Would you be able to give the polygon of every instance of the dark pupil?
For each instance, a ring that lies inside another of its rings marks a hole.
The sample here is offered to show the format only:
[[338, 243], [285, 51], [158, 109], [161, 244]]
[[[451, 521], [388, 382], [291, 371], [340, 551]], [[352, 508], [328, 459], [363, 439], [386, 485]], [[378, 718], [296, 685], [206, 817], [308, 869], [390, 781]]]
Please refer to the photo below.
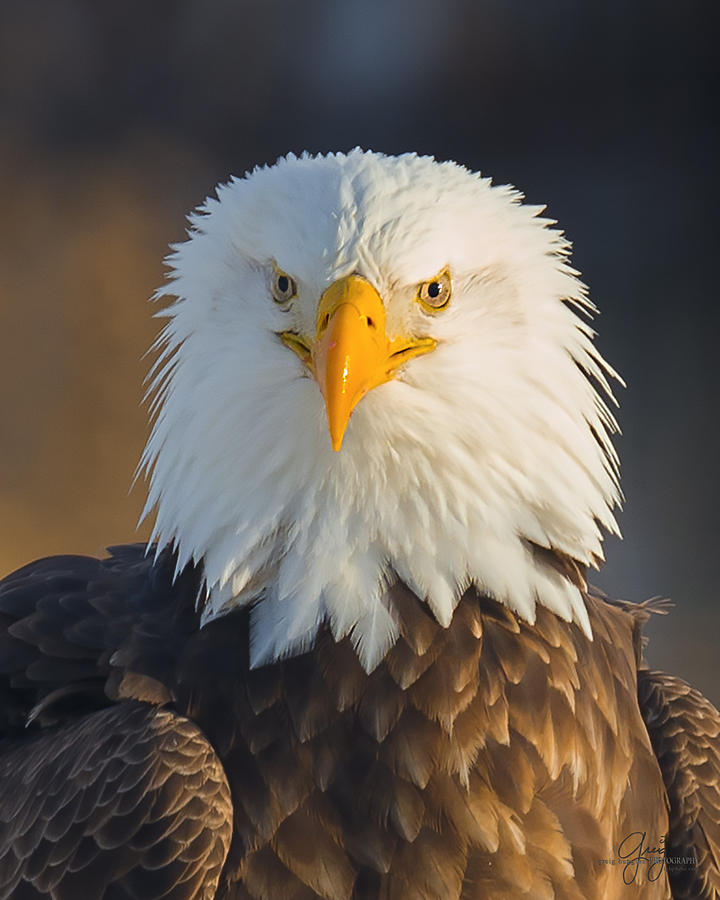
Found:
[[283, 294], [287, 292], [289, 288], [289, 280], [288, 276], [284, 275], [280, 275], [277, 280], [277, 284], [279, 292]]
[[429, 298], [435, 299], [439, 297], [442, 291], [442, 286], [438, 281], [434, 281], [428, 284], [427, 290]]

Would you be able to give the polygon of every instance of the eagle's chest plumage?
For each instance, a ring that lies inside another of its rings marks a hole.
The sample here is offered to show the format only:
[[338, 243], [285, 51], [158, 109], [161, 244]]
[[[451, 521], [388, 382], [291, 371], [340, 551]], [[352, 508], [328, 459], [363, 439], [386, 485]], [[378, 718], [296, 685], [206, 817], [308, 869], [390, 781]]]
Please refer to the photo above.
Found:
[[[449, 629], [440, 628], [414, 596], [399, 585], [392, 592], [402, 637], [382, 664], [368, 676], [360, 666], [348, 640], [336, 645], [326, 633], [311, 653], [252, 671], [247, 668], [247, 613], [237, 612], [204, 628], [186, 648], [177, 683], [179, 706], [205, 730], [223, 762], [233, 796], [234, 835], [221, 882], [220, 897], [432, 898], [611, 897], [628, 895], [620, 866], [608, 864], [626, 834], [645, 831], [649, 842], [668, 833], [662, 778], [639, 711], [632, 616], [622, 609], [588, 597], [594, 640], [540, 608], [536, 625], [526, 625], [502, 607], [470, 590], [462, 599]], [[669, 897], [665, 875], [649, 882], [649, 865], [642, 864], [633, 877], [635, 897]]]

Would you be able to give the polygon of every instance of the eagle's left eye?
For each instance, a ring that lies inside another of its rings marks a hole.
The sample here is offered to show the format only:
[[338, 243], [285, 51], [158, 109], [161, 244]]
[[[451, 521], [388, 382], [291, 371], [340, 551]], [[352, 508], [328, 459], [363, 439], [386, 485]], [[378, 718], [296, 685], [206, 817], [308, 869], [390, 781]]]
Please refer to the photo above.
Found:
[[416, 298], [424, 308], [431, 312], [436, 312], [443, 309], [449, 304], [452, 286], [450, 273], [448, 268], [446, 268], [433, 278], [419, 285], [417, 291]]
[[297, 285], [294, 279], [282, 270], [275, 268], [272, 274], [271, 286], [271, 290], [273, 298], [277, 303], [286, 303], [297, 295]]

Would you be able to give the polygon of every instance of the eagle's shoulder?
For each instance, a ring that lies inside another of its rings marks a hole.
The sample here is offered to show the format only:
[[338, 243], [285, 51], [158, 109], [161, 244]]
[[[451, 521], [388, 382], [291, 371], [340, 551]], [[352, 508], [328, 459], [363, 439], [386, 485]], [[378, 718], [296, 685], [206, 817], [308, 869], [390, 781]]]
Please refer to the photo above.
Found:
[[[93, 710], [125, 695], [157, 703], [167, 696], [164, 680], [173, 652], [197, 625], [195, 605], [200, 575], [191, 567], [174, 580], [173, 555], [166, 551], [155, 559], [142, 544], [113, 547], [104, 559], [81, 556], [52, 556], [31, 563], [0, 580], [0, 738], [64, 721]], [[140, 643], [147, 648], [147, 660], [155, 660], [142, 688], [137, 680], [132, 691], [121, 659]], [[124, 694], [119, 690], [124, 679], [127, 685]]]
[[192, 898], [214, 892], [230, 844], [233, 814], [230, 790], [221, 760], [199, 725], [173, 707], [172, 665], [197, 625], [195, 603], [200, 576], [191, 568], [174, 578], [174, 561], [167, 552], [154, 559], [139, 545], [112, 548], [107, 559], [60, 555], [33, 562], [0, 582], [0, 897], [107, 896], [121, 884], [126, 896]]

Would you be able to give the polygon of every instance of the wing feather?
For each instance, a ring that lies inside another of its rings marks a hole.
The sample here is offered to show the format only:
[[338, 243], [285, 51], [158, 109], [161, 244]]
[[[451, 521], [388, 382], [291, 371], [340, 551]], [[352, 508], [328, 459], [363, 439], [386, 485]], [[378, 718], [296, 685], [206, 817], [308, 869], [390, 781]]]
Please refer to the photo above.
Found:
[[0, 761], [0, 897], [39, 896], [62, 900], [80, 897], [128, 896], [151, 900], [162, 897], [175, 900], [213, 896], [230, 843], [232, 828], [232, 805], [223, 767], [206, 738], [191, 721], [173, 712], [128, 700], [91, 714], [70, 726], [45, 730], [29, 739], [3, 743]]
[[679, 678], [659, 672], [641, 670], [638, 682], [640, 705], [654, 751], [660, 764], [670, 804], [670, 827], [667, 844], [668, 871], [675, 900], [718, 900], [720, 896], [720, 715], [715, 707], [701, 694]]

